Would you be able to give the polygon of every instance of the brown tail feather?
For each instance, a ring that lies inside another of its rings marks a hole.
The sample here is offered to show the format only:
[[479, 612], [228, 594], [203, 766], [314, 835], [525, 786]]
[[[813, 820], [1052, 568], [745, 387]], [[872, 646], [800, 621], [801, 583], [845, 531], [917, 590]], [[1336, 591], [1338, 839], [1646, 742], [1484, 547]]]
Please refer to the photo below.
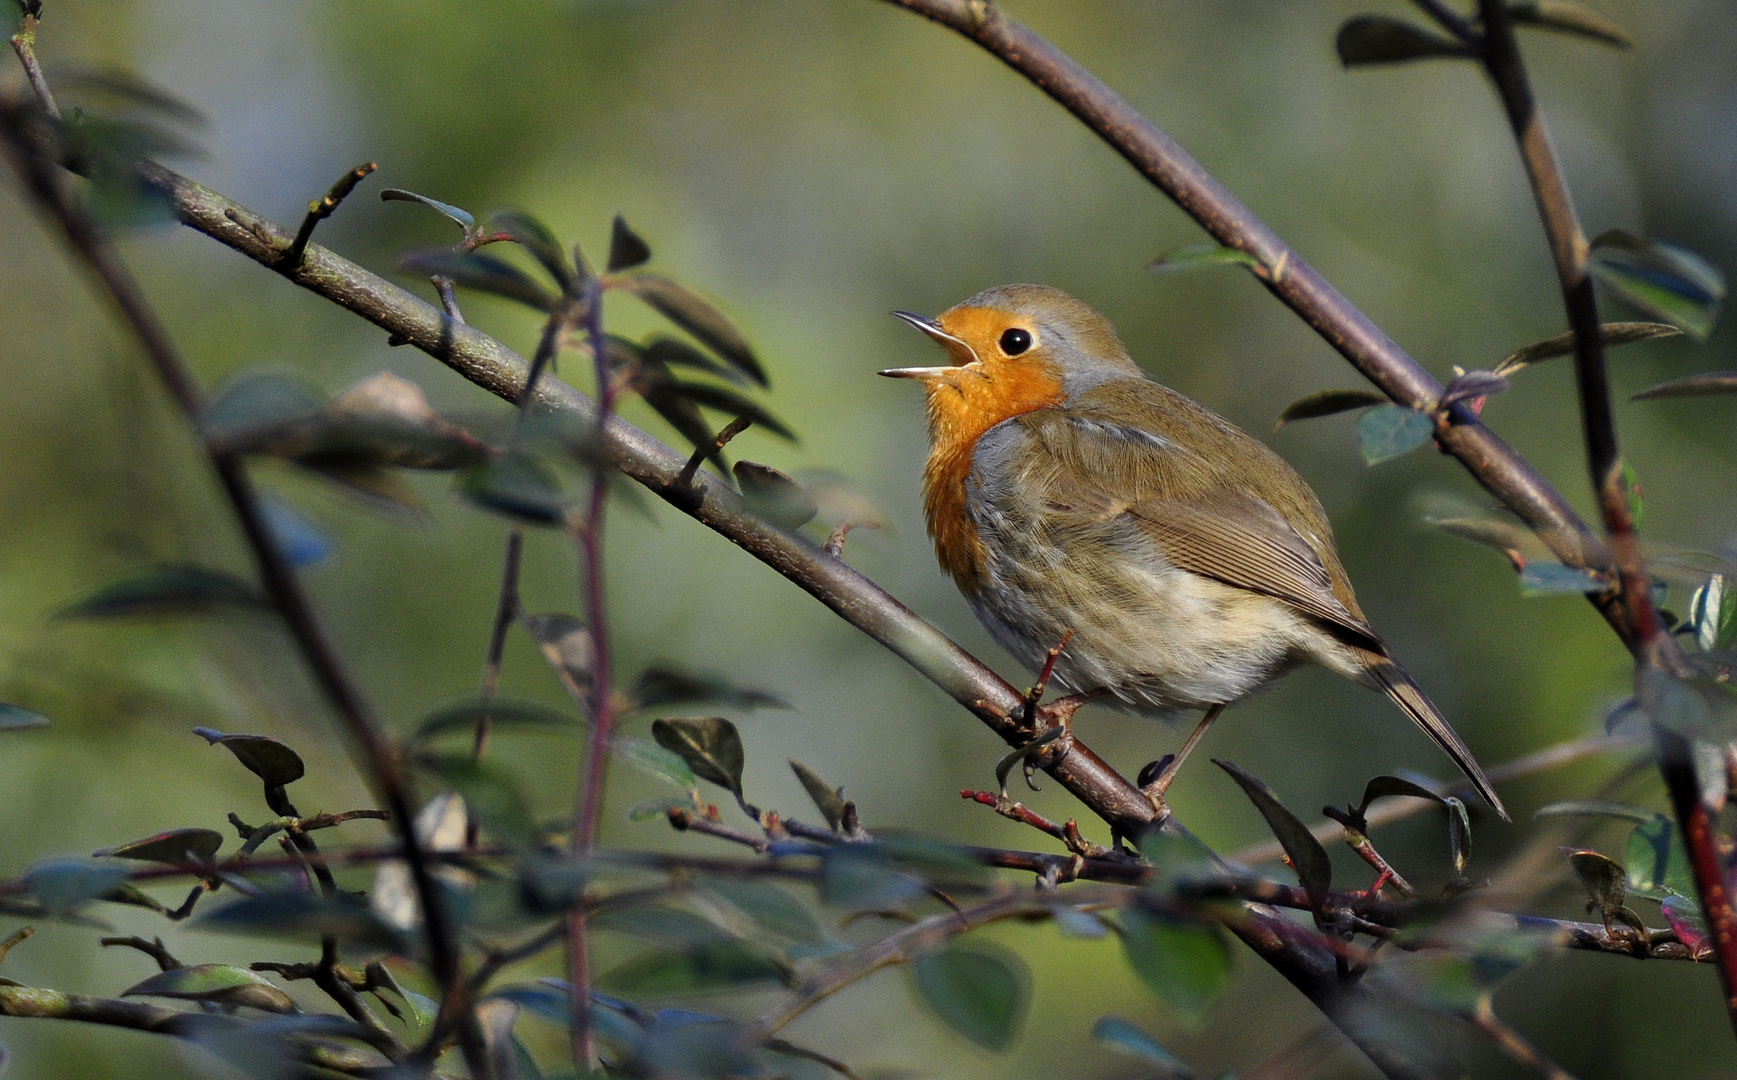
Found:
[[1493, 786], [1464, 742], [1438, 710], [1400, 665], [1389, 657], [1368, 650], [1353, 648], [1355, 654], [1377, 687], [1383, 691], [1421, 727], [1455, 763], [1472, 783], [1482, 797], [1505, 820], [1511, 820]]

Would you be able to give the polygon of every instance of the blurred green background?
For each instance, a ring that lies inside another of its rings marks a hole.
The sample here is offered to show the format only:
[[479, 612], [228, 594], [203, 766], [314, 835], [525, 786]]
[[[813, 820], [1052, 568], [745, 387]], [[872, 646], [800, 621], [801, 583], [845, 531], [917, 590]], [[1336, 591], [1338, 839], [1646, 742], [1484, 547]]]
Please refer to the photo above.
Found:
[[[448, 223], [373, 193], [403, 186], [474, 210], [519, 205], [601, 258], [617, 211], [651, 241], [659, 268], [713, 296], [751, 336], [773, 377], [772, 407], [803, 435], [795, 447], [751, 430], [732, 451], [788, 471], [837, 473], [886, 511], [890, 527], [850, 538], [849, 561], [1017, 682], [1027, 680], [980, 631], [927, 548], [917, 494], [925, 437], [916, 387], [874, 378], [877, 367], [933, 362], [931, 348], [885, 312], [938, 310], [989, 284], [1030, 280], [1064, 287], [1108, 314], [1145, 370], [1261, 435], [1293, 397], [1359, 381], [1341, 359], [1241, 272], [1156, 279], [1142, 269], [1157, 253], [1202, 239], [1192, 223], [1044, 96], [958, 37], [874, 0], [495, 0], [49, 2], [39, 48], [48, 66], [127, 66], [207, 112], [206, 155], [184, 171], [283, 223], [357, 161], [382, 165], [318, 240], [384, 273], [407, 247], [452, 242]], [[0, 697], [49, 713], [55, 726], [0, 743], [0, 877], [47, 854], [84, 852], [167, 828], [265, 816], [252, 777], [188, 732], [195, 724], [281, 736], [311, 762], [293, 797], [305, 812], [368, 802], [329, 717], [278, 634], [251, 621], [74, 623], [51, 617], [69, 601], [147, 561], [199, 562], [246, 573], [248, 562], [194, 444], [117, 326], [11, 184], [0, 199]], [[1566, 328], [1541, 232], [1497, 103], [1475, 68], [1444, 62], [1344, 73], [1331, 46], [1345, 16], [1404, 3], [1016, 0], [1007, 7], [1091, 67], [1187, 147], [1419, 360], [1443, 378]], [[651, 521], [617, 510], [609, 534], [610, 600], [620, 674], [669, 657], [775, 689], [796, 708], [735, 715], [748, 745], [747, 791], [761, 805], [812, 818], [786, 757], [844, 785], [869, 823], [1012, 847], [1042, 840], [956, 795], [992, 784], [1000, 742], [902, 664], [726, 542], [659, 503]], [[1369, 469], [1348, 416], [1292, 425], [1269, 439], [1318, 489], [1367, 612], [1488, 766], [1589, 732], [1626, 692], [1626, 655], [1589, 606], [1573, 599], [1523, 599], [1502, 558], [1425, 528], [1426, 509], [1487, 502], [1454, 462], [1426, 451]], [[1604, 2], [1638, 42], [1630, 54], [1544, 33], [1523, 41], [1588, 234], [1619, 227], [1693, 247], [1721, 267], [1737, 266], [1737, 20], [1730, 2]], [[896, 971], [879, 974], [801, 1019], [789, 1034], [864, 1068], [964, 1077], [1129, 1076], [1133, 1069], [1088, 1039], [1093, 1018], [1115, 1012], [1157, 1032], [1204, 1073], [1248, 1068], [1313, 1025], [1313, 1008], [1244, 952], [1233, 992], [1194, 1027], [1168, 1017], [1126, 972], [1113, 941], [1080, 942], [1042, 926], [989, 931], [1032, 964], [1037, 1001], [1023, 1041], [1007, 1057], [982, 1054], [920, 1014]], [[302, 473], [259, 465], [258, 479], [332, 535], [337, 551], [305, 576], [326, 621], [381, 713], [397, 728], [475, 690], [497, 585], [504, 525], [454, 499], [446, 476], [414, 476], [426, 512], [385, 512]], [[250, 368], [296, 370], [334, 391], [382, 369], [413, 379], [449, 414], [486, 425], [506, 408], [436, 363], [202, 237], [169, 226], [127, 240], [132, 263], [202, 377], [213, 385]], [[1503, 989], [1498, 1010], [1583, 1077], [1728, 1076], [1737, 1065], [1711, 966], [1572, 955], [1546, 962]], [[1231, 712], [1205, 747], [1263, 776], [1299, 812], [1354, 798], [1370, 774], [1409, 768], [1445, 778], [1451, 767], [1388, 703], [1321, 672], [1304, 672]], [[1647, 492], [1646, 536], [1658, 545], [1721, 552], [1737, 527], [1731, 405], [1717, 400], [1618, 404], [1625, 450]], [[0, 1024], [16, 1077], [226, 1075], [208, 1059], [145, 1035], [13, 1019]], [[1589, 501], [1566, 362], [1527, 371], [1485, 416], [1580, 507]], [[99, 950], [91, 930], [46, 926], [6, 962], [8, 978], [109, 995], [150, 973], [142, 955]], [[1545, 801], [1586, 795], [1619, 765], [1610, 757], [1509, 786], [1516, 825], [1478, 818], [1473, 876], [1494, 874]], [[1200, 759], [1172, 791], [1181, 818], [1224, 851], [1265, 838], [1259, 817], [1227, 777]], [[1732, 363], [1729, 327], [1701, 347], [1680, 339], [1613, 353], [1617, 391]], [[499, 739], [546, 816], [570, 806], [577, 739]], [[1088, 710], [1082, 735], [1128, 773], [1177, 744], [1181, 731]], [[524, 595], [532, 610], [578, 610], [573, 554], [556, 536], [532, 536]], [[623, 816], [655, 783], [618, 768], [604, 842], [716, 852], [718, 845]], [[1432, 883], [1447, 874], [1440, 822], [1420, 818], [1376, 837], [1401, 870]], [[264, 959], [259, 948], [120, 912], [115, 925], [164, 938], [187, 961]], [[512, 640], [504, 692], [561, 705], [561, 691], [527, 640]], [[528, 354], [536, 321], [500, 303], [468, 298], [467, 316]], [[1566, 864], [1537, 881], [1541, 913], [1580, 914]], [[610, 329], [637, 335], [657, 323], [630, 298], [607, 310]], [[1478, 1075], [1521, 1074], [1469, 1040], [1459, 1048]], [[1077, 808], [1049, 783], [1027, 803], [1062, 818]], [[1369, 1076], [1362, 1058], [1342, 1048], [1324, 1075]], [[1655, 780], [1628, 797], [1662, 807]]]

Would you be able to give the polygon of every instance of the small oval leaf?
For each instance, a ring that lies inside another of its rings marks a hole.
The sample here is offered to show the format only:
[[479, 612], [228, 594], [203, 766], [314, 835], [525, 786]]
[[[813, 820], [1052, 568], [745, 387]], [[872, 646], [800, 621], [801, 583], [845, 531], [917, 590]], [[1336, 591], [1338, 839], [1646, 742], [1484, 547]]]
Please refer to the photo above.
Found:
[[694, 337], [759, 385], [767, 385], [766, 375], [747, 340], [719, 310], [688, 289], [669, 279], [655, 274], [636, 272], [626, 274], [615, 280], [615, 284], [636, 296]]
[[561, 300], [518, 268], [500, 259], [478, 252], [461, 253], [442, 248], [414, 252], [401, 259], [400, 266], [405, 270], [432, 277], [436, 276], [448, 278], [457, 286], [509, 299], [543, 312], [552, 312]]
[[741, 777], [745, 762], [743, 745], [735, 725], [722, 717], [660, 718], [652, 724], [653, 737], [659, 745], [681, 756], [696, 776], [726, 788], [739, 798], [743, 797]]
[[1607, 585], [1604, 579], [1594, 572], [1557, 563], [1541, 562], [1531, 562], [1521, 571], [1520, 580], [1522, 594], [1528, 596], [1565, 595], [1602, 592]]
[[456, 223], [468, 234], [475, 226], [475, 219], [471, 214], [458, 207], [404, 189], [388, 188], [381, 192], [381, 201], [407, 201], [421, 204], [434, 210]]
[[1605, 233], [1592, 242], [1587, 270], [1600, 284], [1631, 305], [1659, 319], [1677, 326], [1698, 340], [1705, 340], [1714, 326], [1726, 289], [1723, 274], [1697, 254], [1661, 241], [1639, 238], [1617, 230]]
[[76, 618], [202, 614], [226, 610], [256, 611], [269, 608], [268, 602], [253, 586], [229, 574], [194, 566], [160, 566], [103, 587], [93, 594], [62, 609], [58, 614], [63, 617]]
[[144, 996], [212, 1002], [227, 1006], [244, 1006], [276, 1013], [293, 1013], [299, 1010], [287, 994], [260, 975], [247, 969], [221, 964], [202, 964], [161, 972], [126, 990], [122, 996]]
[[1284, 849], [1297, 873], [1299, 881], [1308, 892], [1312, 903], [1320, 906], [1331, 886], [1331, 865], [1327, 853], [1305, 823], [1286, 807], [1266, 784], [1234, 763], [1226, 760], [1212, 759], [1216, 764], [1231, 776], [1255, 805]]
[[1429, 442], [1434, 432], [1434, 422], [1429, 415], [1395, 405], [1385, 405], [1369, 409], [1359, 418], [1358, 433], [1361, 452], [1368, 464], [1373, 465], [1407, 453]]
[[736, 463], [732, 472], [741, 490], [744, 503], [751, 511], [781, 529], [794, 531], [814, 518], [819, 512], [819, 505], [811, 493], [786, 474], [767, 466], [743, 460]]
[[1335, 39], [1337, 55], [1346, 68], [1437, 57], [1466, 58], [1471, 55], [1466, 46], [1403, 20], [1382, 16], [1356, 16], [1342, 25]]
[[566, 497], [554, 472], [534, 455], [515, 451], [474, 467], [459, 475], [459, 488], [466, 498], [479, 507], [519, 520], [538, 525], [557, 525], [563, 523], [570, 508]]
[[1182, 247], [1161, 255], [1150, 263], [1147, 268], [1152, 273], [1162, 275], [1185, 273], [1213, 266], [1236, 265], [1258, 268], [1262, 265], [1257, 257], [1241, 250], [1212, 243], [1203, 243]]
[[843, 797], [843, 788], [834, 788], [808, 767], [793, 759], [789, 759], [789, 763], [807, 793], [827, 822], [829, 828], [836, 832], [839, 828], [845, 811], [845, 801]]
[[0, 731], [35, 729], [50, 726], [50, 719], [43, 715], [12, 704], [0, 703]]
[[911, 981], [923, 1003], [951, 1029], [992, 1052], [1003, 1052], [1012, 1047], [1022, 1027], [1031, 1002], [1030, 976], [1023, 962], [1010, 952], [977, 946], [952, 945], [917, 956], [910, 966]]
[[1723, 395], [1737, 393], [1737, 372], [1709, 372], [1661, 383], [1637, 393], [1630, 398], [1634, 401], [1697, 396]]
[[1135, 1057], [1156, 1068], [1157, 1080], [1193, 1080], [1195, 1074], [1188, 1066], [1165, 1049], [1160, 1044], [1131, 1022], [1112, 1016], [1100, 1017], [1093, 1027], [1093, 1037], [1110, 1048]]
[[209, 863], [225, 841], [223, 835], [213, 830], [201, 828], [184, 828], [169, 831], [129, 843], [95, 852], [98, 857], [112, 857], [156, 862], [171, 865], [196, 865]]
[[305, 772], [305, 764], [296, 752], [278, 740], [267, 736], [244, 734], [228, 734], [201, 727], [192, 730], [212, 745], [221, 745], [232, 752], [239, 762], [262, 779], [268, 787], [281, 787], [301, 778]]
[[610, 252], [606, 269], [612, 273], [639, 266], [650, 260], [652, 253], [647, 243], [629, 227], [620, 214], [613, 219]]
[[550, 274], [561, 287], [562, 292], [571, 294], [578, 279], [574, 266], [568, 261], [560, 242], [541, 220], [525, 212], [516, 210], [503, 210], [491, 215], [489, 225], [491, 230], [504, 233], [514, 242], [524, 247]]
[[1274, 431], [1295, 420], [1315, 418], [1388, 403], [1386, 396], [1370, 390], [1354, 389], [1333, 389], [1318, 392], [1293, 401], [1279, 414], [1273, 426]]
[[1125, 911], [1124, 951], [1133, 970], [1143, 983], [1170, 1007], [1186, 1017], [1197, 1017], [1224, 992], [1230, 983], [1231, 954], [1223, 938], [1212, 924], [1189, 922], [1134, 906]]

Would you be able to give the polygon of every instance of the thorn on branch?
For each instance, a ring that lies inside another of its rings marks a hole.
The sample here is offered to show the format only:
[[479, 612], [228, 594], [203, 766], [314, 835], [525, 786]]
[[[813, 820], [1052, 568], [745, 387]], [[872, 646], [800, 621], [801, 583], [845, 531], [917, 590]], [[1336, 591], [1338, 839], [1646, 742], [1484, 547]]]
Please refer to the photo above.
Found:
[[691, 491], [695, 477], [704, 460], [721, 451], [733, 439], [751, 426], [753, 420], [747, 416], [740, 416], [719, 431], [712, 445], [697, 447], [671, 486], [678, 491]]
[[379, 167], [376, 162], [366, 162], [347, 172], [336, 181], [320, 199], [312, 201], [295, 237], [280, 257], [277, 268], [286, 272], [299, 268], [314, 231], [319, 222], [332, 215], [359, 183]]

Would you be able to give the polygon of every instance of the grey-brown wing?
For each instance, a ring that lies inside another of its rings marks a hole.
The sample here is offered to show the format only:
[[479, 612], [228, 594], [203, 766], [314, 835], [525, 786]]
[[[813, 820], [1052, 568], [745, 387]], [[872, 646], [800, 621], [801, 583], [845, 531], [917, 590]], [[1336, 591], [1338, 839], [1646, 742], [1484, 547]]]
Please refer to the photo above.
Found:
[[1384, 646], [1367, 623], [1348, 610], [1334, 595], [1330, 574], [1313, 548], [1269, 505], [1251, 497], [1224, 496], [1210, 501], [1151, 499], [1133, 505], [1126, 510], [1172, 564], [1200, 575], [1282, 600], [1306, 614], [1330, 624], [1378, 652]]

